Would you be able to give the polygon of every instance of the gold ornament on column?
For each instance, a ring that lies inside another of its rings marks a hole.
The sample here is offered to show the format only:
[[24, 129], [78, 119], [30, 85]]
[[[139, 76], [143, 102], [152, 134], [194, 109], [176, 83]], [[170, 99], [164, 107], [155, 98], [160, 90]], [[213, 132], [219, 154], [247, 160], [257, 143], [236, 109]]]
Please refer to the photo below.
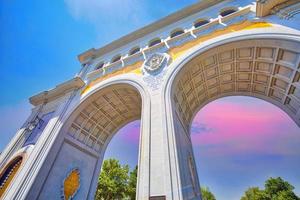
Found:
[[80, 173], [78, 169], [73, 169], [68, 175], [65, 179], [63, 183], [63, 194], [62, 199], [67, 200], [73, 199], [73, 198], [76, 194], [80, 186]]

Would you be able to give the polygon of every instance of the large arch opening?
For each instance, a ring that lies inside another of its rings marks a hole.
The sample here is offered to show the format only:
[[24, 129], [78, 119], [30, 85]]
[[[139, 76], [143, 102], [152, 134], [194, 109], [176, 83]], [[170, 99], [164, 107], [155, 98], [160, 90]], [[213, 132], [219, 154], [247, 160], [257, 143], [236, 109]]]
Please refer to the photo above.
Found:
[[176, 76], [173, 84], [172, 93], [172, 98], [176, 113], [182, 121], [187, 131], [189, 131], [192, 119], [197, 111], [209, 102], [220, 97], [236, 95], [251, 96], [265, 100], [277, 106], [283, 110], [300, 126], [300, 118], [299, 114], [300, 104], [300, 68], [299, 64], [300, 54], [299, 49], [300, 43], [296, 42], [279, 40], [265, 39], [250, 40], [239, 41], [226, 44], [213, 48], [195, 57], [184, 66]]
[[[97, 190], [95, 200], [107, 199], [110, 198], [117, 199], [117, 198], [134, 200], [136, 199], [137, 185], [137, 171], [139, 167], [139, 161], [138, 159], [141, 133], [140, 135], [140, 120], [136, 120], [127, 124], [118, 131], [112, 139], [109, 144], [104, 155], [104, 160], [101, 171], [99, 177]], [[107, 197], [108, 194], [114, 195], [114, 197]]]
[[[131, 126], [135, 126], [135, 121], [140, 120], [141, 118], [142, 104], [142, 98], [139, 91], [132, 86], [125, 84], [120, 84], [111, 86], [100, 91], [95, 94], [96, 96], [90, 97], [88, 102], [74, 120], [68, 133], [79, 140], [100, 153], [100, 158], [103, 162], [105, 158], [111, 158], [118, 159], [122, 165], [129, 164], [133, 165], [138, 163], [138, 153], [139, 139], [132, 150], [131, 155], [126, 156], [125, 154], [131, 152], [127, 151], [130, 147], [128, 141], [124, 141], [122, 137], [129, 137], [131, 136], [140, 138], [139, 137], [140, 128], [138, 123], [137, 133], [127, 133], [130, 129]], [[112, 152], [110, 147], [109, 152], [105, 151], [111, 145], [116, 151]], [[118, 156], [117, 151], [124, 153]], [[123, 151], [119, 148], [126, 148]], [[133, 158], [132, 154], [137, 156]], [[94, 177], [99, 181], [98, 177]], [[124, 155], [123, 159], [120, 158]], [[98, 192], [95, 193], [99, 196]], [[126, 159], [130, 157], [132, 159]], [[123, 163], [125, 162], [131, 162], [129, 163]], [[130, 166], [133, 168], [136, 166]]]
[[201, 109], [196, 115], [193, 120], [191, 131], [191, 136], [197, 169], [201, 186], [204, 188], [208, 187], [217, 199], [240, 199], [248, 188], [253, 187], [257, 187], [264, 188], [264, 182], [271, 177], [280, 177], [287, 181], [295, 187], [295, 192], [299, 195], [300, 182], [299, 181], [300, 174], [298, 168], [300, 164], [300, 129], [288, 115], [277, 107], [265, 101], [251, 97], [234, 96], [221, 98], [211, 102]]
[[[44, 199], [50, 192], [60, 194], [61, 187], [53, 188], [48, 186], [60, 181], [62, 177], [65, 178], [62, 188], [69, 188], [69, 190], [62, 190], [68, 193], [63, 196], [70, 196], [73, 192], [78, 199], [94, 199], [94, 195], [97, 187], [98, 179], [104, 157], [107, 147], [116, 133], [129, 123], [141, 119], [142, 107], [143, 90], [128, 81], [124, 83], [112, 83], [105, 87], [96, 88], [90, 95], [86, 96], [68, 118], [65, 123], [61, 131], [63, 133], [64, 139], [47, 179], [40, 194], [39, 198]], [[73, 171], [76, 171], [78, 184], [74, 185], [67, 185]]]
[[278, 39], [247, 39], [228, 43], [212, 48], [194, 56], [173, 75], [172, 79], [170, 94], [173, 113], [173, 120], [174, 128], [176, 132], [177, 141], [182, 147], [178, 154], [179, 158], [182, 162], [179, 165], [180, 170], [185, 171], [181, 175], [181, 181], [183, 192], [186, 196], [196, 196], [197, 194], [199, 185], [195, 184], [192, 177], [198, 179], [197, 173], [193, 173], [193, 170], [187, 170], [191, 164], [195, 165], [195, 160], [189, 163], [188, 159], [193, 153], [190, 134], [192, 121], [197, 112], [207, 104], [222, 97], [233, 96], [246, 96], [255, 97], [263, 100], [275, 105], [285, 112], [300, 127], [300, 68], [299, 64], [300, 58], [300, 42]]

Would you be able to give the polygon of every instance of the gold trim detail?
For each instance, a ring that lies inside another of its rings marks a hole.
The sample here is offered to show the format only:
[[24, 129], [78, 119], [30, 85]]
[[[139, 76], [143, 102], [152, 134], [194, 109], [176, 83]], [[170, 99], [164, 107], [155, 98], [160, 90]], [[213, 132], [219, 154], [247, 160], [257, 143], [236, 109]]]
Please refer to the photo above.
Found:
[[172, 58], [172, 60], [175, 60], [182, 55], [188, 50], [193, 47], [203, 42], [216, 37], [219, 36], [229, 33], [244, 30], [246, 30], [258, 28], [264, 28], [273, 26], [269, 23], [265, 22], [256, 22], [244, 21], [244, 22], [237, 24], [231, 25], [224, 29], [220, 29], [215, 31], [212, 33], [202, 36], [201, 36], [194, 40], [188, 42], [180, 46], [175, 47], [170, 49], [169, 52]]
[[[7, 166], [3, 171], [0, 177], [4, 176], [5, 174], [3, 173], [6, 173], [7, 177], [6, 178], [0, 187], [0, 199], [12, 181], [19, 169], [22, 163], [23, 158], [21, 157], [19, 157], [10, 162]], [[6, 171], [10, 168], [10, 171], [8, 172]], [[14, 165], [11, 168], [9, 167], [12, 165]]]
[[71, 172], [64, 181], [63, 186], [63, 199], [65, 200], [69, 200], [73, 198], [76, 194], [80, 186], [80, 174], [78, 169], [75, 169], [71, 171]]
[[[259, 28], [263, 28], [272, 27], [272, 24], [265, 22], [258, 22], [244, 21], [238, 24], [234, 24], [227, 27], [226, 28], [217, 30], [212, 33], [201, 36], [196, 39], [183, 44], [183, 45], [178, 46], [171, 48], [168, 52], [171, 57], [173, 61], [180, 57], [182, 55], [188, 50], [193, 47], [203, 42], [216, 37], [229, 33], [243, 30], [247, 30]], [[140, 75], [142, 74], [142, 70], [141, 67], [143, 63], [142, 61], [139, 61], [135, 63], [135, 64], [127, 66], [112, 73], [103, 76], [94, 80], [90, 83], [82, 90], [81, 95], [82, 95], [89, 91], [92, 87], [93, 86], [102, 81], [120, 74], [133, 73]]]
[[105, 75], [92, 81], [82, 90], [81, 95], [82, 95], [89, 91], [92, 87], [93, 86], [100, 82], [112, 77], [116, 76], [121, 74], [132, 73], [139, 75], [143, 74], [142, 73], [142, 71], [141, 67], [143, 64], [143, 62], [141, 61], [139, 61], [134, 64], [127, 66], [112, 73], [108, 74]]

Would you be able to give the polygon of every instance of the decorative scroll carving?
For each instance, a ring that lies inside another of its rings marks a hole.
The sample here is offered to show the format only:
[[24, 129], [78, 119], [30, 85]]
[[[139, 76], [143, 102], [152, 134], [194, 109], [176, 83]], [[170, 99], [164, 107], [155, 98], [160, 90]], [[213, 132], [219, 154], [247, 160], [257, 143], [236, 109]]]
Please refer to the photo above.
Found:
[[164, 54], [157, 53], [153, 54], [150, 58], [146, 60], [143, 66], [146, 71], [150, 73], [154, 72], [158, 70], [163, 67], [164, 64], [165, 66], [166, 60], [167, 59], [165, 55], [165, 54]]
[[157, 90], [160, 86], [166, 73], [166, 68], [170, 61], [170, 57], [169, 55], [165, 53], [164, 54], [158, 53], [154, 53], [150, 58], [146, 60], [143, 66], [144, 75], [143, 80], [146, 82], [148, 86], [154, 90]]

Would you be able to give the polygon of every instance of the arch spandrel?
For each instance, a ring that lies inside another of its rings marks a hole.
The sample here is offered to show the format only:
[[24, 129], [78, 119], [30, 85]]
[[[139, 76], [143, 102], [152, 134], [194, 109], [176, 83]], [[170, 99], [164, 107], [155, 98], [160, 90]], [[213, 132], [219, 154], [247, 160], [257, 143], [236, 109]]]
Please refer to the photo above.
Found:
[[239, 95], [256, 97], [267, 101], [277, 106], [283, 110], [300, 126], [300, 118], [299, 114], [300, 110], [300, 68], [299, 64], [300, 60], [300, 42], [276, 39], [254, 39], [231, 42], [210, 49], [195, 56], [182, 66], [175, 76], [172, 86], [171, 96], [173, 107], [185, 127], [186, 131], [189, 131], [192, 120], [196, 112], [202, 107], [211, 101], [221, 97]]

